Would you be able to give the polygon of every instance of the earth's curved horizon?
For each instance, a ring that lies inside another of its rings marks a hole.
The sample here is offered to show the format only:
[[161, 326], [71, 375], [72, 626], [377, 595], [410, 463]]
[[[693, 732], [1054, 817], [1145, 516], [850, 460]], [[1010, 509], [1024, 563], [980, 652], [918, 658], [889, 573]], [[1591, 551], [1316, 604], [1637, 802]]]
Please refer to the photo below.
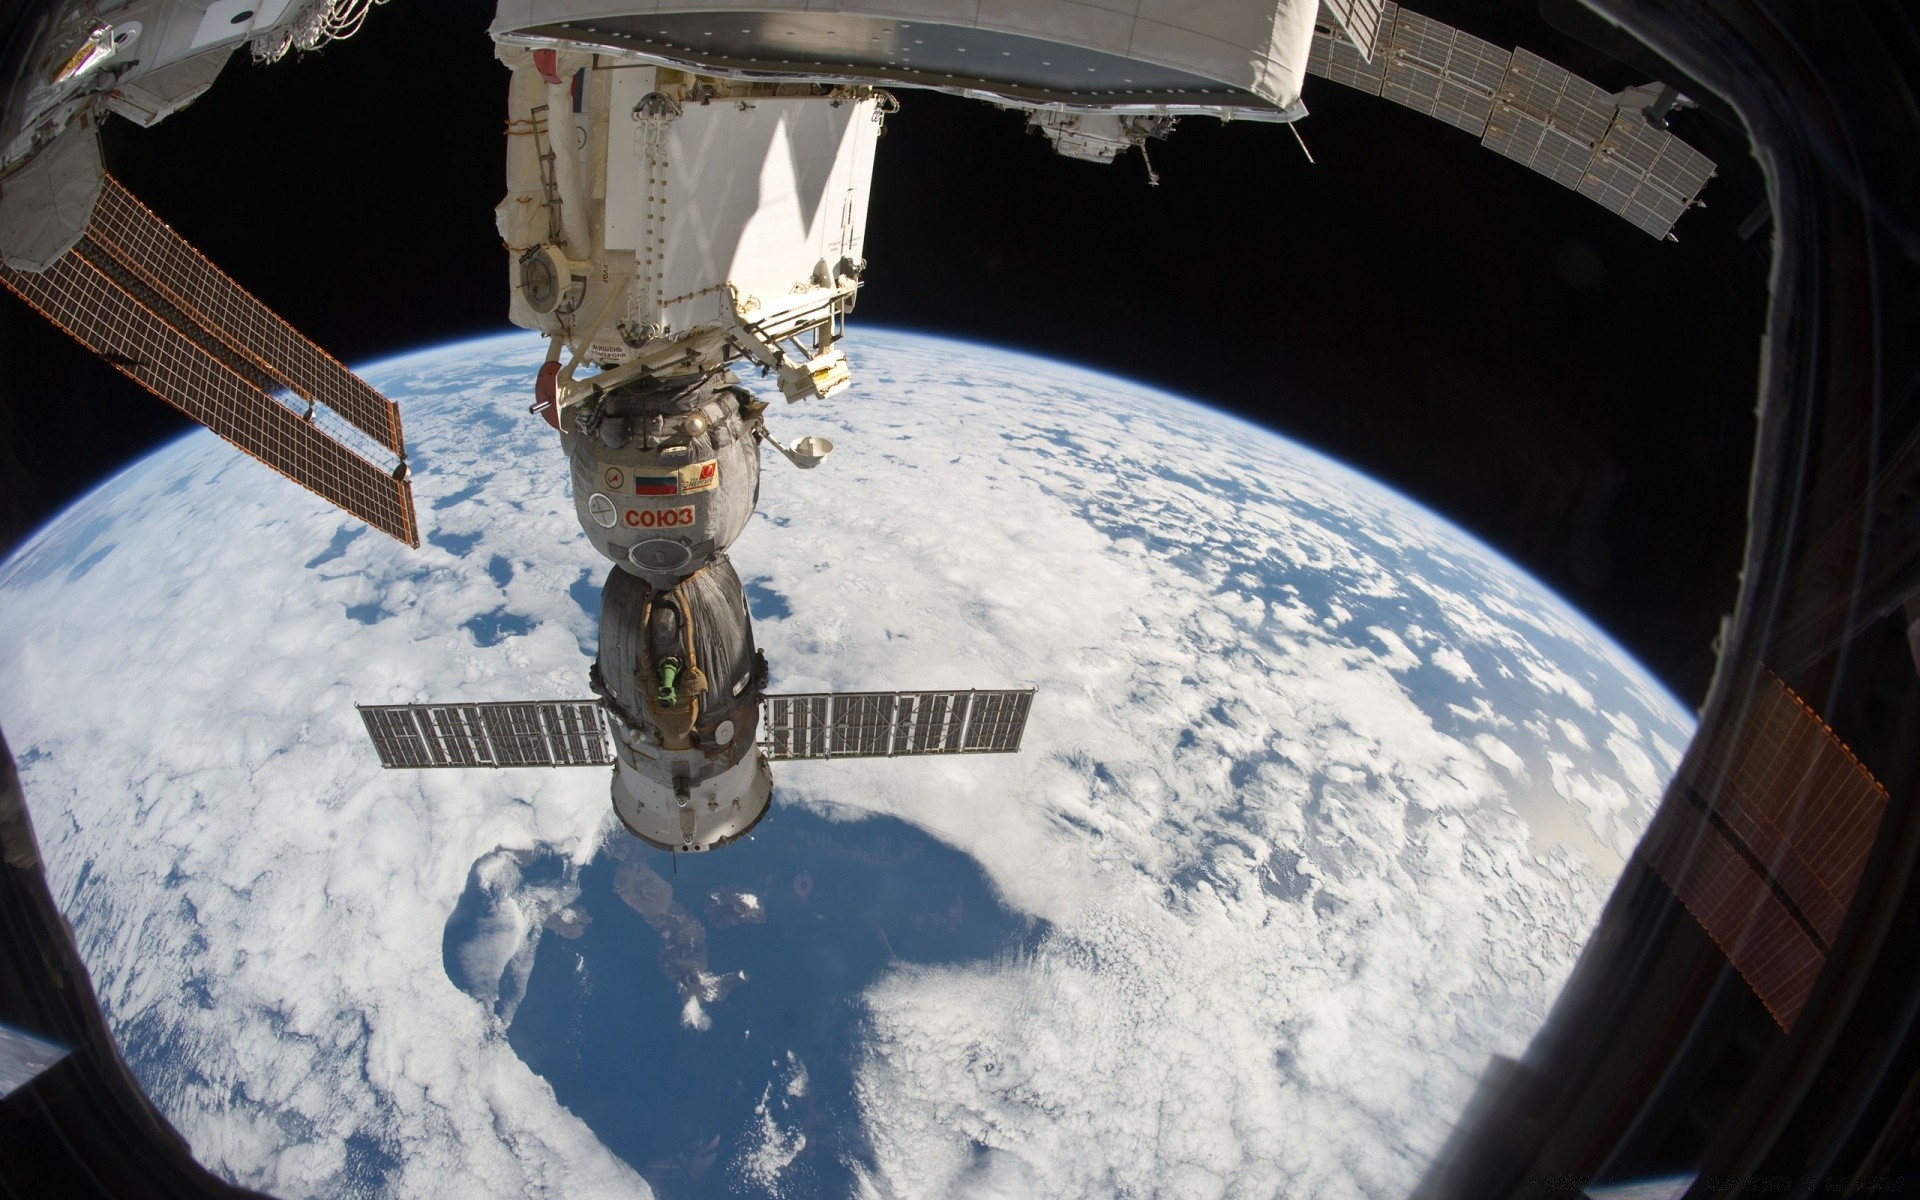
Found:
[[856, 383], [843, 397], [768, 412], [776, 436], [829, 432], [837, 453], [805, 474], [769, 455], [760, 511], [734, 550], [778, 690], [1035, 685], [1039, 690], [1024, 751], [1015, 758], [778, 764], [774, 813], [752, 844], [673, 864], [614, 833], [600, 771], [379, 772], [352, 704], [582, 695], [605, 567], [575, 527], [563, 455], [525, 402], [544, 344], [524, 333], [458, 341], [359, 368], [403, 407], [426, 543], [418, 554], [389, 543], [199, 431], [160, 447], [35, 533], [0, 566], [0, 716], [13, 740], [54, 888], [130, 1065], [205, 1163], [233, 1180], [283, 1195], [954, 1194], [1394, 1196], [1413, 1183], [1492, 1053], [1517, 1054], [1544, 1014], [1691, 733], [1691, 716], [1615, 642], [1489, 546], [1331, 458], [1236, 416], [1085, 368], [969, 343], [861, 327], [847, 341]]

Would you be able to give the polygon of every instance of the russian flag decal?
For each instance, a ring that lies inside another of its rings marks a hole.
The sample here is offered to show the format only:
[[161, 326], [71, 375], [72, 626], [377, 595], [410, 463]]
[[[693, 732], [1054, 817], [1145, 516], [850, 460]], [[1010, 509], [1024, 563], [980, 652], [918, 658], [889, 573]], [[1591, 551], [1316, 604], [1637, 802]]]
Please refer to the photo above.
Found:
[[663, 496], [679, 494], [679, 477], [676, 472], [662, 475], [646, 474], [635, 474], [634, 479], [634, 494], [638, 496]]

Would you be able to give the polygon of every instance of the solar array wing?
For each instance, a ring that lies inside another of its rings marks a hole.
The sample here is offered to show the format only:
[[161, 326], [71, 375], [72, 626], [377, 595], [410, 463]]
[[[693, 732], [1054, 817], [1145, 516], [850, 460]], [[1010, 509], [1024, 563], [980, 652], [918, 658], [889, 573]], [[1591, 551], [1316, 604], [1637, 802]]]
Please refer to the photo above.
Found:
[[1694, 203], [1716, 170], [1711, 160], [1670, 133], [1651, 124], [1640, 109], [1617, 109], [1577, 189], [1582, 195], [1615, 212], [1655, 237], [1666, 237], [1679, 217]]
[[1638, 851], [1718, 945], [1784, 1030], [1790, 1031], [1809, 998], [1857, 890], [1888, 799], [1888, 793], [1800, 697], [1769, 672], [1750, 690], [1747, 711], [1692, 747]]
[[1612, 122], [1617, 107], [1611, 94], [1523, 48], [1513, 51], [1510, 68], [1495, 94], [1493, 109], [1482, 144], [1574, 190], [1580, 187], [1597, 146]]
[[1033, 693], [1029, 690], [974, 693], [964, 737], [964, 749], [969, 752], [1013, 752], [1018, 750], [1029, 712]]
[[1398, 12], [1398, 5], [1389, 0], [1383, 5], [1371, 38], [1366, 43], [1356, 43], [1345, 29], [1334, 20], [1319, 23], [1312, 41], [1306, 70], [1310, 73], [1376, 96], [1380, 94], [1385, 80], [1385, 64], [1379, 49]]
[[1019, 750], [1034, 690], [824, 693], [763, 696], [762, 743], [769, 757], [774, 760], [1013, 752]]
[[[42, 273], [0, 268], [0, 283], [127, 376], [251, 456], [363, 521], [410, 546], [419, 546], [411, 488], [405, 478], [402, 436], [396, 407], [296, 333], [170, 231], [114, 181], [107, 179], [92, 221], [77, 244]], [[333, 431], [316, 418], [321, 408], [353, 428]], [[351, 444], [363, 434], [379, 443], [367, 454]]]
[[469, 704], [418, 704], [358, 706], [363, 722], [385, 768], [560, 766], [608, 766], [614, 761], [598, 700], [518, 701]]
[[219, 269], [109, 175], [105, 180], [88, 235], [194, 320], [302, 398], [329, 409], [398, 456], [405, 452], [398, 407], [305, 337]]
[[238, 448], [353, 515], [410, 546], [419, 546], [409, 483], [358, 454], [270, 395], [258, 370], [170, 306], [89, 237], [84, 238], [43, 272], [29, 273], [0, 266], [0, 282], [122, 373]]
[[1387, 7], [1393, 7], [1385, 0], [1321, 0], [1321, 9], [1342, 32], [1359, 57], [1370, 62]]
[[1357, 44], [1343, 12], [1370, 8], [1374, 0], [1324, 0], [1307, 63], [1308, 73], [1411, 107], [1481, 137], [1483, 145], [1581, 193], [1654, 236], [1664, 238], [1714, 175], [1713, 162], [1648, 119], [1642, 109], [1620, 107], [1614, 95], [1523, 48], [1510, 52], [1385, 0], [1380, 4], [1372, 42]]
[[1495, 93], [1507, 73], [1511, 52], [1427, 17], [1401, 8], [1388, 28], [1382, 56], [1386, 73], [1380, 95], [1479, 136], [1485, 131]]

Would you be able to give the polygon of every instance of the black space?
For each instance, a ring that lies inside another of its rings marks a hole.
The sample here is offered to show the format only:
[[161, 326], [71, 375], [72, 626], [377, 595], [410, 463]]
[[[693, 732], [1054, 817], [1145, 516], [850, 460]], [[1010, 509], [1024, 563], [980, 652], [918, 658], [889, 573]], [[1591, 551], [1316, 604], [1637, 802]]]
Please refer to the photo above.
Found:
[[[1383, 100], [1308, 79], [1310, 166], [1285, 127], [1190, 118], [1151, 154], [1163, 185], [1150, 188], [1137, 155], [1108, 168], [1060, 159], [1011, 112], [905, 89], [879, 150], [868, 230], [868, 284], [852, 323], [913, 328], [1045, 354], [1190, 395], [1291, 435], [1419, 499], [1516, 559], [1608, 629], [1688, 702], [1704, 694], [1719, 617], [1732, 606], [1742, 544], [1769, 235], [1737, 235], [1764, 193], [1740, 132], [1704, 109], [1680, 114], [1674, 128], [1721, 164], [1704, 209], [1682, 219], [1679, 244], [1657, 242], [1567, 190], [1485, 150], [1471, 137]], [[103, 134], [109, 168], [192, 243], [320, 344], [350, 363], [505, 328], [506, 273], [490, 210], [502, 192], [504, 70], [491, 59], [489, 0], [410, 0], [376, 9], [357, 39], [265, 68], [239, 54], [203, 100], [148, 131], [113, 118]], [[11, 546], [103, 478], [190, 426], [7, 296], [0, 300], [0, 546]], [[1611, 88], [1645, 79], [1543, 26], [1530, 3], [1431, 3], [1421, 9], [1504, 45], [1523, 44]]]

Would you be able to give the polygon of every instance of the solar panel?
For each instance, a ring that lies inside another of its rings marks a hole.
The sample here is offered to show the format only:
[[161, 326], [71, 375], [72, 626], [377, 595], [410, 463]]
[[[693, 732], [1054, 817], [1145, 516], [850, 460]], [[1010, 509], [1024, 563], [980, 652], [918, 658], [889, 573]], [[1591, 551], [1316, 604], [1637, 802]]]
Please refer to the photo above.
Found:
[[1579, 189], [1598, 143], [1611, 124], [1616, 107], [1611, 94], [1523, 48], [1513, 51], [1508, 71], [1497, 90], [1482, 144], [1535, 170], [1571, 189]]
[[763, 696], [762, 739], [769, 758], [777, 760], [943, 754], [1015, 752], [1019, 749], [1034, 690], [826, 693]]
[[[1380, 95], [1385, 78], [1385, 60], [1377, 53], [1370, 60], [1338, 30], [1328, 31], [1316, 30], [1310, 46], [1307, 72], [1373, 95]], [[1387, 4], [1387, 18], [1389, 22], [1396, 5]]]
[[1032, 691], [979, 692], [974, 695], [965, 733], [965, 749], [970, 752], [1012, 752], [1018, 750], [1032, 700]]
[[1385, 0], [1381, 0], [1370, 56], [1355, 45], [1342, 13], [1352, 10], [1358, 23], [1377, 0], [1326, 0], [1309, 51], [1307, 72], [1403, 104], [1481, 137], [1484, 145], [1592, 199], [1656, 237], [1664, 237], [1712, 177], [1715, 164], [1670, 134], [1651, 125], [1639, 109], [1622, 109], [1603, 89], [1524, 49], [1508, 51]]
[[326, 407], [394, 453], [405, 454], [398, 407], [309, 340], [204, 257], [108, 175], [88, 228], [91, 240], [160, 291], [191, 318], [305, 400]]
[[1380, 95], [1479, 136], [1485, 132], [1495, 93], [1507, 73], [1511, 53], [1459, 30], [1402, 8], [1395, 13], [1381, 51], [1386, 73]]
[[969, 692], [909, 692], [899, 693], [893, 735], [893, 754], [952, 753], [960, 746], [970, 708]]
[[385, 768], [554, 766], [608, 766], [614, 761], [597, 700], [495, 702], [476, 704], [426, 704], [358, 706], [364, 725]]
[[1321, 9], [1345, 35], [1347, 41], [1357, 48], [1357, 56], [1370, 61], [1388, 5], [1385, 0], [1321, 0]]
[[1751, 690], [1746, 711], [1693, 746], [1639, 851], [1731, 961], [1784, 1030], [1790, 1031], [1812, 991], [1858, 887], [1887, 802], [1887, 793], [1809, 706], [1769, 672]]
[[1619, 214], [1652, 236], [1666, 238], [1676, 220], [1694, 203], [1716, 169], [1711, 160], [1670, 133], [1651, 124], [1639, 109], [1619, 109], [1597, 146], [1586, 173], [1576, 188], [1582, 195]]
[[122, 373], [238, 448], [353, 515], [410, 546], [418, 546], [410, 484], [340, 443], [309, 419], [268, 395], [260, 368], [176, 308], [88, 235], [44, 272], [28, 273], [0, 266], [0, 282]]

